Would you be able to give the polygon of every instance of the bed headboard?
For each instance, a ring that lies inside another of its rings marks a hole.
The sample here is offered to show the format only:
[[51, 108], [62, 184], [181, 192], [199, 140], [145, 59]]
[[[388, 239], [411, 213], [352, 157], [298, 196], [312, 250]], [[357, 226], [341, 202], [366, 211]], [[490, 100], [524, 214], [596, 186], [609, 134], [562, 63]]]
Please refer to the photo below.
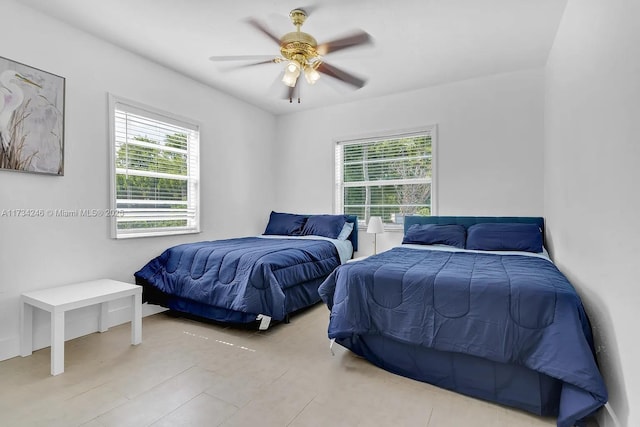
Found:
[[358, 250], [358, 220], [357, 216], [353, 215], [347, 215], [347, 222], [352, 222], [354, 225], [354, 227], [349, 239], [352, 243], [353, 249], [354, 252]]
[[540, 217], [485, 217], [463, 216], [405, 216], [404, 221], [404, 230], [405, 234], [409, 227], [414, 224], [457, 224], [462, 225], [466, 228], [474, 224], [481, 223], [532, 223], [536, 224], [541, 228], [543, 237], [544, 240], [544, 218]]

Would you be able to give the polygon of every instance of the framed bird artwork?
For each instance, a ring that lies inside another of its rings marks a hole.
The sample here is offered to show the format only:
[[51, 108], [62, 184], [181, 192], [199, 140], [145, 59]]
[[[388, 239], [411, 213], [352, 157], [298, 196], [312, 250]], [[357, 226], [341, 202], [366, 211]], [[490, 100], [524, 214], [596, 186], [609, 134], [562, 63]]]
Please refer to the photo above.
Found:
[[65, 79], [61, 77], [0, 56], [0, 170], [7, 170], [40, 173], [63, 176], [64, 172], [64, 117]]

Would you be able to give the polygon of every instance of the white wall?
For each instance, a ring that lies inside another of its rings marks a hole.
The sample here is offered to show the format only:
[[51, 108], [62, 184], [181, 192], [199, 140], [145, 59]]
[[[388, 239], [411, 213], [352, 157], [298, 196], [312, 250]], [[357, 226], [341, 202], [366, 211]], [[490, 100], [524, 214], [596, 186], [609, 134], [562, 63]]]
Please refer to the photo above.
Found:
[[[133, 273], [168, 246], [184, 242], [242, 235], [253, 235], [262, 231], [274, 200], [271, 164], [276, 121], [274, 116], [193, 81], [10, 1], [2, 0], [3, 23], [0, 27], [2, 56], [66, 77], [65, 154], [65, 177], [60, 177], [0, 171], [0, 209], [40, 208], [47, 209], [101, 209], [109, 207], [109, 146], [107, 138], [107, 96], [108, 92], [201, 122], [201, 234], [176, 237], [144, 238], [117, 241], [109, 238], [109, 224], [107, 218], [28, 218], [0, 217], [0, 361], [19, 354], [19, 294], [25, 291], [104, 277], [133, 283]], [[67, 336], [71, 337], [97, 330], [97, 309], [91, 308], [69, 313]], [[35, 324], [35, 345], [41, 347], [49, 344], [49, 320], [39, 312]], [[111, 305], [111, 324], [126, 319], [128, 307], [117, 302]]]
[[[640, 345], [638, 341], [638, 307], [640, 303], [639, 262], [640, 258], [640, 232], [637, 224], [640, 207], [640, 167], [640, 56], [638, 52], [640, 44], [640, 2], [628, 0], [570, 0], [566, 10], [546, 68], [545, 135], [545, 215], [552, 254], [559, 268], [568, 276], [583, 298], [595, 330], [599, 362], [609, 390], [610, 403], [622, 426], [640, 426]], [[606, 411], [602, 415], [602, 425], [613, 425]]]
[[[277, 157], [281, 164], [276, 168], [277, 208], [283, 211], [308, 212], [331, 212], [334, 204], [334, 142], [343, 137], [364, 136], [379, 132], [418, 128], [425, 125], [438, 124], [438, 137], [436, 150], [437, 174], [437, 215], [542, 215], [543, 197], [543, 105], [544, 71], [539, 69], [485, 77], [379, 98], [277, 117]], [[384, 249], [401, 242], [401, 233], [386, 233], [378, 238], [378, 250]], [[360, 255], [369, 253], [373, 250], [372, 236], [361, 233]]]

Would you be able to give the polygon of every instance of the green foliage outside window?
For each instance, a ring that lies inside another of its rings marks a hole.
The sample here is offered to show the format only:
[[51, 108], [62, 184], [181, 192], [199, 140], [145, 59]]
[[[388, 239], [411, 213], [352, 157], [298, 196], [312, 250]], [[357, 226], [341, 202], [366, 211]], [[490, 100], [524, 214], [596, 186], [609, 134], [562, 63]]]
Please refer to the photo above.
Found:
[[[116, 178], [116, 188], [118, 204], [118, 209], [134, 209], [141, 206], [138, 201], [145, 201], [144, 208], [166, 209], [169, 216], [171, 208], [183, 210], [187, 208], [188, 184], [186, 180], [167, 177], [142, 176], [133, 174], [117, 173]], [[154, 147], [123, 143], [117, 151], [116, 168], [131, 171], [145, 171], [173, 175], [183, 177], [187, 175], [188, 167], [186, 154], [164, 149], [166, 147], [184, 150], [187, 145], [187, 134], [175, 134], [166, 136], [164, 141], [160, 143], [146, 137], [137, 136], [132, 140], [151, 144]], [[188, 222], [183, 219], [156, 219], [137, 221], [119, 221], [117, 225], [118, 229], [158, 228], [185, 226]], [[166, 203], [166, 201], [184, 201], [185, 204]]]
[[431, 208], [432, 144], [431, 135], [427, 135], [381, 140], [363, 143], [347, 143], [342, 145], [342, 162], [343, 210], [345, 214], [356, 215], [366, 222], [372, 216], [381, 216], [384, 222], [400, 222], [403, 215], [430, 215]]

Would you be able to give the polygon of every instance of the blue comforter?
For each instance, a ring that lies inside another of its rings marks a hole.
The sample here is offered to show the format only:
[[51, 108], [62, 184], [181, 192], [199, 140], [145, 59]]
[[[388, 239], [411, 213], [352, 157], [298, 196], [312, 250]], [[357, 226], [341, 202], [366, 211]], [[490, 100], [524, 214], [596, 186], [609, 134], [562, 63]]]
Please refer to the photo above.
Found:
[[[154, 287], [163, 293], [238, 312], [267, 315], [276, 320], [283, 320], [287, 314], [285, 307], [285, 292], [287, 288], [325, 277], [339, 265], [340, 261], [336, 248], [331, 242], [319, 240], [267, 239], [254, 237], [232, 239], [185, 244], [170, 248], [147, 264], [135, 274], [137, 281]], [[321, 301], [316, 294], [315, 299], [311, 296], [310, 303]]]
[[552, 263], [545, 259], [527, 256], [421, 250], [399, 247], [364, 260], [343, 265], [331, 274], [318, 291], [331, 310], [329, 337], [337, 339], [358, 335], [379, 335], [398, 341], [443, 351], [464, 353], [507, 364], [518, 364], [563, 381], [557, 426], [570, 426], [607, 402], [607, 392], [594, 358], [591, 329], [580, 299], [573, 287]]

